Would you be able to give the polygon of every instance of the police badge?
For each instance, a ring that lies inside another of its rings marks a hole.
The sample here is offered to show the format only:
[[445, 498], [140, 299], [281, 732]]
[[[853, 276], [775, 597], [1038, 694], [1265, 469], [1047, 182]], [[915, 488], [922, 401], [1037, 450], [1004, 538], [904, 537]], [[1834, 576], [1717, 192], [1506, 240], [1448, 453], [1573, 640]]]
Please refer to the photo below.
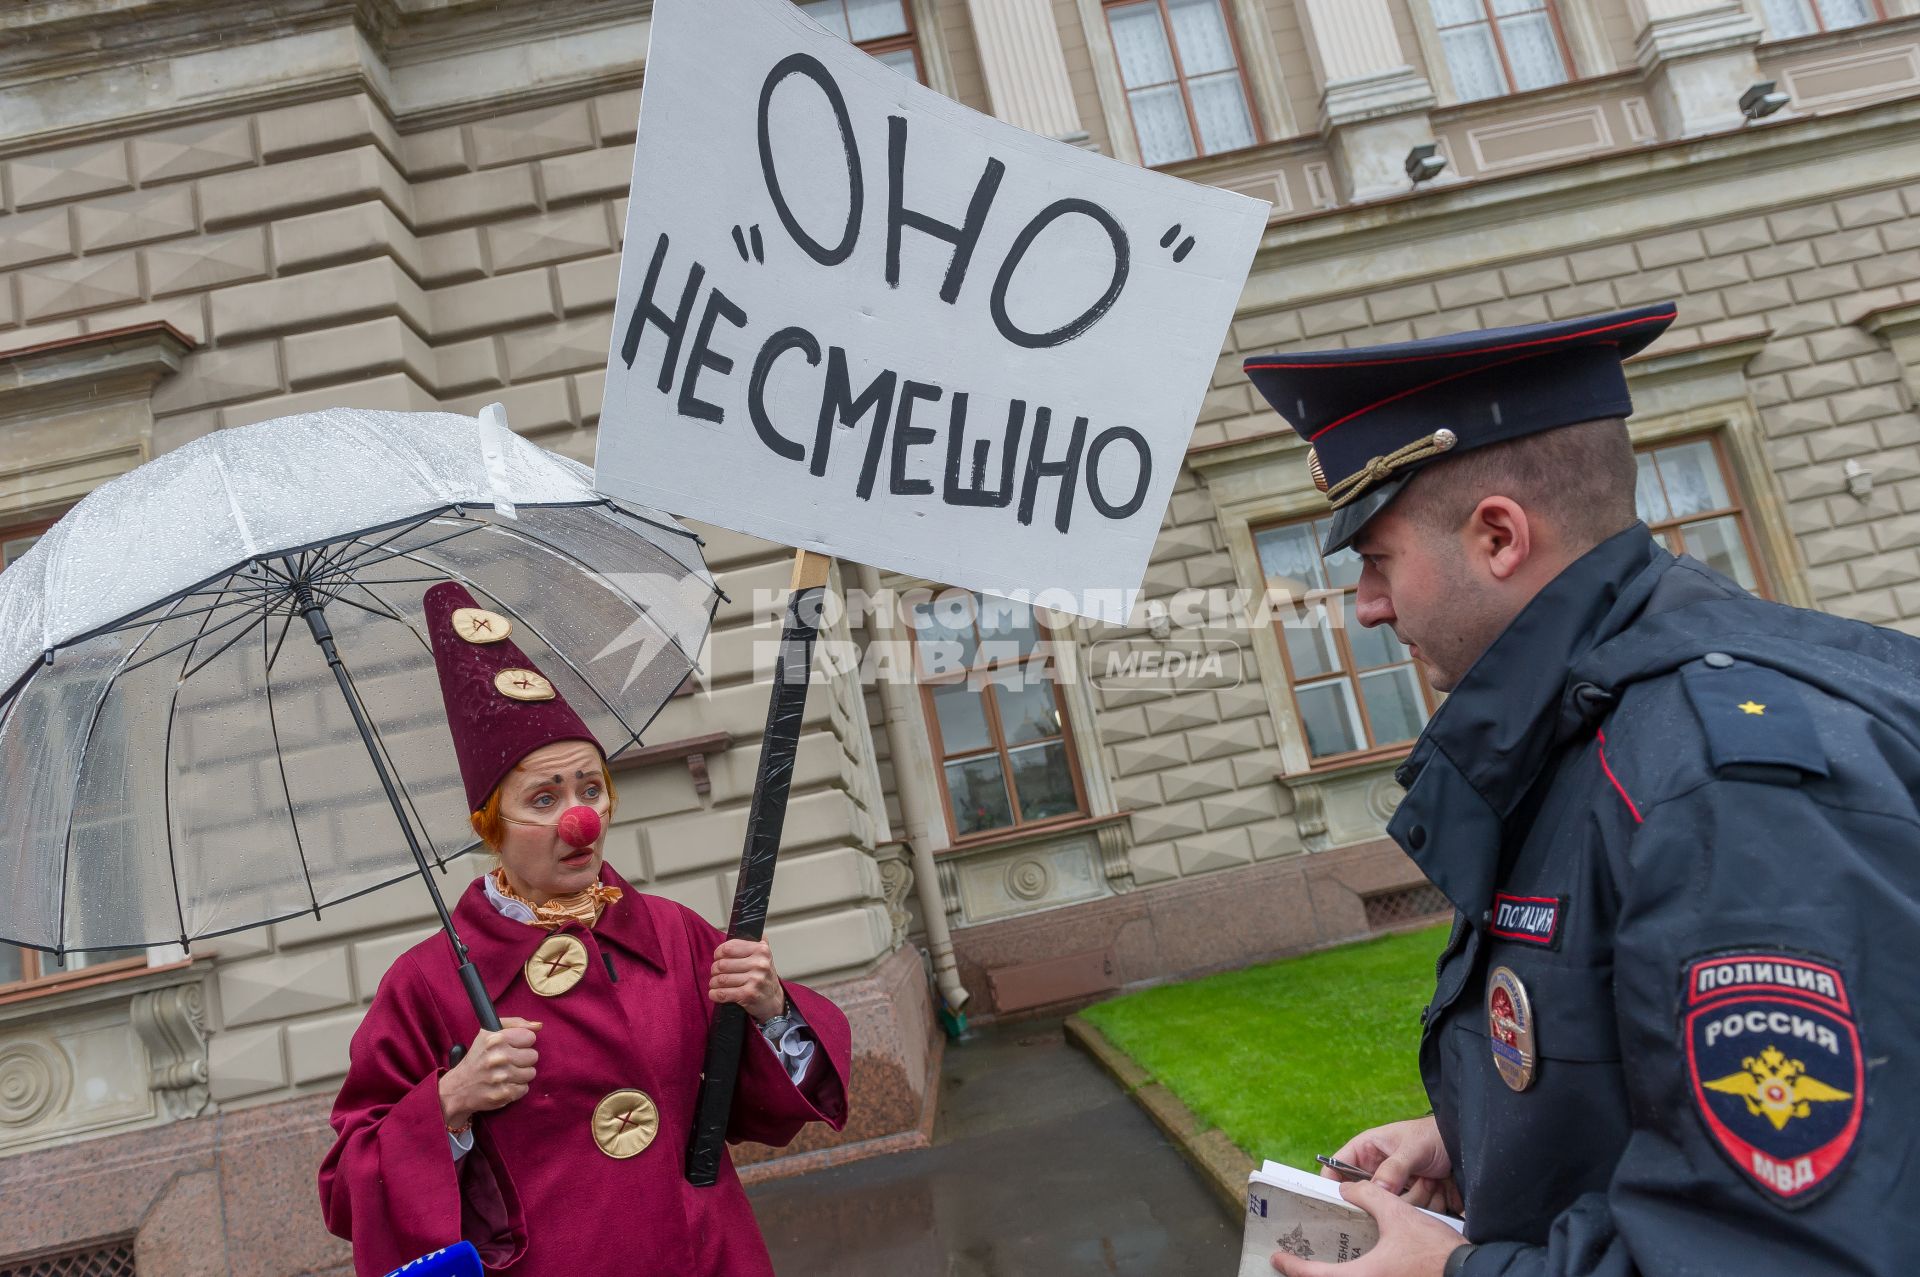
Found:
[[1695, 1108], [1713, 1142], [1769, 1199], [1789, 1207], [1804, 1206], [1829, 1188], [1857, 1139], [1865, 1112], [1865, 1056], [1839, 966], [1810, 956], [1745, 950], [1698, 957], [1686, 966], [1682, 1037]]

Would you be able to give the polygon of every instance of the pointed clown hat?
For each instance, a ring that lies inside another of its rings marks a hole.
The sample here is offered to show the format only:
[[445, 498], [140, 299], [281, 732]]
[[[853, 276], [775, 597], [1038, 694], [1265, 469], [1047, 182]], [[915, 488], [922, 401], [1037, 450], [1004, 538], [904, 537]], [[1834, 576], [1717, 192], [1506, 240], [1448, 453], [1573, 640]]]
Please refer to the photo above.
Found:
[[470, 809], [480, 810], [497, 785], [518, 762], [536, 748], [559, 741], [579, 740], [600, 744], [584, 721], [513, 640], [510, 619], [479, 606], [463, 585], [444, 581], [425, 592], [424, 605], [446, 713]]

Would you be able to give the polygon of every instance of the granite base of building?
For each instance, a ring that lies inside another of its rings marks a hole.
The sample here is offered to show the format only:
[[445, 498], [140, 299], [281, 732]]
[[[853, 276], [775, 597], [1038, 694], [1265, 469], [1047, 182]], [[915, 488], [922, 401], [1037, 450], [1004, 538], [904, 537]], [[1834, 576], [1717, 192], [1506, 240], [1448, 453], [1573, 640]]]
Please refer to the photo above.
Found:
[[975, 1019], [1062, 1009], [1132, 986], [1226, 969], [1322, 947], [1444, 914], [1447, 905], [1391, 840], [1380, 840], [1142, 888], [1110, 899], [955, 931], [954, 943], [963, 979], [974, 997], [968, 1009]]
[[[101, 1137], [0, 1160], [0, 1270], [41, 1258], [92, 1252], [130, 1252], [140, 1277], [350, 1277], [351, 1249], [324, 1229], [317, 1200], [316, 1171], [331, 1142], [331, 1096], [321, 1095], [222, 1113], [122, 1135]], [[904, 946], [867, 976], [820, 989], [846, 1011], [853, 1026], [852, 1113], [845, 1133], [811, 1129], [785, 1151], [743, 1144], [733, 1151], [745, 1179], [756, 1181], [929, 1142], [940, 1044], [918, 951]]]

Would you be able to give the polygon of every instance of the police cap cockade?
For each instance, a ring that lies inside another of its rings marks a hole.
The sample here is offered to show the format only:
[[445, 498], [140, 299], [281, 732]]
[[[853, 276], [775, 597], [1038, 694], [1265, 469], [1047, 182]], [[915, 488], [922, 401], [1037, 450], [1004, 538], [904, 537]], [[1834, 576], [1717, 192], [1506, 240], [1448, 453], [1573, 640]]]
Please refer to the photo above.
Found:
[[1438, 458], [1564, 426], [1629, 415], [1632, 409], [1622, 362], [1646, 347], [1674, 321], [1676, 307], [1666, 303], [1621, 312], [1548, 323], [1469, 332], [1374, 347], [1252, 356], [1243, 363], [1249, 378], [1284, 420], [1311, 445], [1307, 462], [1317, 485], [1336, 510], [1326, 553], [1347, 547], [1371, 517], [1387, 506], [1421, 468]]

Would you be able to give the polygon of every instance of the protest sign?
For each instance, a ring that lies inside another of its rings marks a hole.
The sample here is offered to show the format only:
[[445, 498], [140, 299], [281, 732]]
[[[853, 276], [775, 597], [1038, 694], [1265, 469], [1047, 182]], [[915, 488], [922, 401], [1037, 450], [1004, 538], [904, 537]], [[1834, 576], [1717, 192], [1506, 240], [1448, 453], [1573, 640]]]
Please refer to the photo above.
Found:
[[1172, 178], [1026, 133], [949, 101], [823, 31], [786, 0], [656, 0], [598, 448], [596, 485], [605, 493], [805, 549], [1110, 620], [1124, 617], [1141, 578], [1268, 210], [1261, 201]]

